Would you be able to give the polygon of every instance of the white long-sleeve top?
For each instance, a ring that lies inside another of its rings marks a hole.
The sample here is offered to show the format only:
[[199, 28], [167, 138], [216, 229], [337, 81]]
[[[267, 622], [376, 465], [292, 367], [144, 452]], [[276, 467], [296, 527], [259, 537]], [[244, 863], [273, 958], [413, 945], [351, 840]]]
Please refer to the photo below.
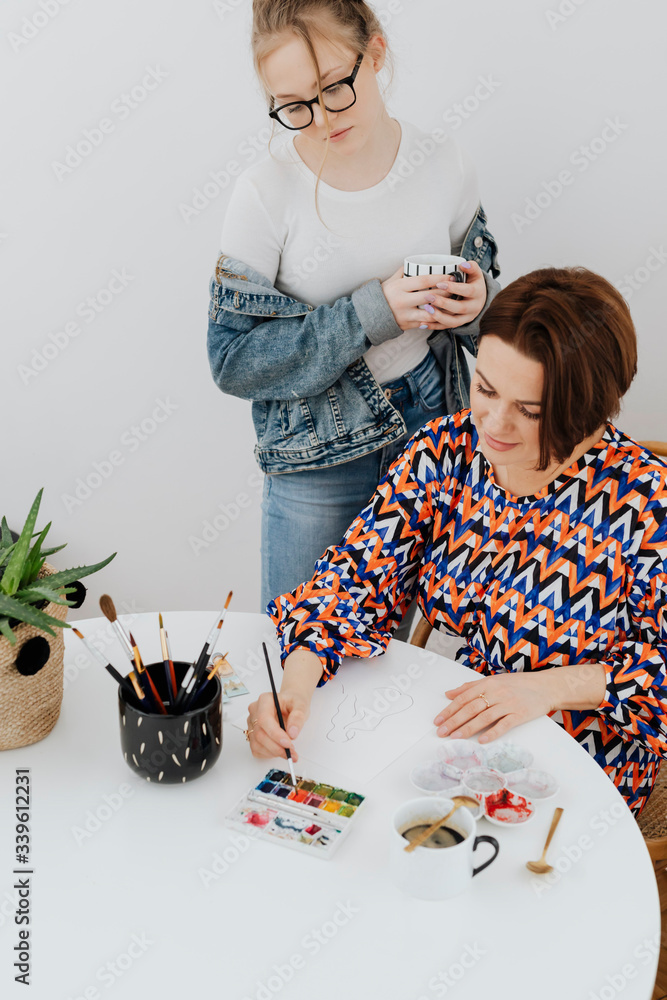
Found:
[[[220, 250], [249, 264], [269, 279], [281, 292], [314, 306], [333, 303], [373, 277], [384, 281], [402, 264], [406, 255], [430, 253], [446, 254], [461, 244], [479, 204], [477, 177], [470, 158], [454, 138], [441, 129], [428, 133], [399, 118], [402, 139], [392, 168], [379, 183], [359, 191], [340, 190], [320, 180], [317, 197], [322, 222], [315, 208], [316, 175], [297, 154], [292, 132], [238, 177], [225, 215]], [[427, 354], [429, 330], [412, 329], [385, 344], [370, 347], [363, 356], [377, 380], [384, 384], [412, 370]]]

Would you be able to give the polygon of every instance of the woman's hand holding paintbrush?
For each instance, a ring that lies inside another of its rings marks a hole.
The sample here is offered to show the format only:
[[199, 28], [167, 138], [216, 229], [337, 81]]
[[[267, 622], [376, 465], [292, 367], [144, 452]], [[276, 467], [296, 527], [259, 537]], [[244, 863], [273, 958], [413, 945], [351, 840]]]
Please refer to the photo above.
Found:
[[322, 674], [322, 664], [318, 657], [304, 647], [293, 652], [285, 659], [282, 683], [278, 697], [285, 728], [281, 728], [271, 691], [261, 694], [258, 699], [249, 705], [247, 734], [253, 756], [261, 758], [279, 757], [285, 759], [286, 750], [290, 750], [293, 761], [298, 761], [298, 755], [293, 744], [308, 716], [313, 693]]

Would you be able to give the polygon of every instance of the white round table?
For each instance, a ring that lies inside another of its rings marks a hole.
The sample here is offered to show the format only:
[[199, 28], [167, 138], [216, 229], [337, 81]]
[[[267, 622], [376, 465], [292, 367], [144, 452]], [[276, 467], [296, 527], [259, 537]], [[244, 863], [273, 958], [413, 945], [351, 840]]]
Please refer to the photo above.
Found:
[[[116, 685], [68, 629], [66, 633], [66, 686], [61, 716], [53, 732], [38, 744], [0, 754], [0, 901], [0, 980], [3, 999], [29, 996], [34, 1000], [135, 1000], [203, 996], [239, 1000], [298, 1000], [377, 997], [387, 1000], [504, 997], [649, 1000], [656, 972], [660, 915], [655, 877], [639, 828], [612, 783], [587, 753], [547, 717], [514, 729], [511, 739], [533, 751], [536, 766], [554, 773], [562, 789], [525, 827], [506, 830], [480, 819], [477, 831], [498, 837], [500, 856], [462, 895], [448, 901], [426, 902], [402, 894], [388, 879], [388, 829], [394, 808], [417, 794], [408, 781], [410, 769], [442, 745], [432, 726], [367, 782], [338, 771], [334, 746], [329, 767], [300, 758], [296, 772], [366, 793], [363, 815], [330, 862], [239, 834], [225, 825], [225, 814], [268, 770], [271, 762], [253, 759], [241, 731], [228, 721], [249, 703], [247, 695], [226, 704], [222, 754], [210, 772], [187, 784], [162, 786], [144, 781], [127, 767], [120, 750]], [[31, 768], [31, 989], [13, 981], [18, 928], [14, 921], [14, 781], [17, 768]], [[413, 684], [443, 692], [472, 674], [459, 664], [396, 641], [381, 659], [344, 662], [332, 684], [354, 683], [354, 673], [372, 666], [377, 678], [419, 675]], [[268, 678], [257, 666], [263, 638], [275, 648], [274, 626], [264, 615], [228, 613], [220, 645], [253, 689], [268, 690]], [[216, 614], [212, 611], [164, 613], [174, 658], [191, 660], [199, 650]], [[157, 613], [127, 617], [146, 663], [160, 658]], [[111, 662], [125, 674], [128, 663], [104, 618], [75, 623], [87, 637], [102, 639]], [[529, 874], [524, 862], [538, 858], [556, 805], [565, 811], [548, 856], [556, 871], [546, 878]], [[433, 715], [444, 700], [436, 695], [427, 711]]]

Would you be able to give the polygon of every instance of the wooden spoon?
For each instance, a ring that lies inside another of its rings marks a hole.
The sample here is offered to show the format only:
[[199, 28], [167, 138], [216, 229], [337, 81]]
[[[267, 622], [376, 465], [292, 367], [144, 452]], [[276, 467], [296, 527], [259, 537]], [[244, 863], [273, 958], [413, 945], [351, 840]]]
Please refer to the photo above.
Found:
[[548, 848], [555, 832], [564, 810], [560, 807], [555, 809], [550, 829], [548, 833], [542, 855], [540, 861], [530, 861], [526, 863], [526, 867], [531, 871], [538, 874], [549, 874], [553, 869], [552, 865], [547, 864], [545, 860]]
[[407, 853], [414, 851], [417, 847], [421, 845], [459, 808], [463, 806], [468, 806], [474, 808], [478, 807], [479, 803], [476, 799], [468, 796], [456, 796], [451, 799], [455, 806], [445, 816], [437, 820], [404, 848]]

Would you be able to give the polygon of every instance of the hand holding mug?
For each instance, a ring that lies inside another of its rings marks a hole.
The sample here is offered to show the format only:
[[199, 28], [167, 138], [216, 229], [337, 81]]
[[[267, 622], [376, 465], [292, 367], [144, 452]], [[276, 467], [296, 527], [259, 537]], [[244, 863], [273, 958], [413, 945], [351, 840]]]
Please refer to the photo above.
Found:
[[[414, 265], [415, 274], [408, 274], [410, 260], [418, 261], [418, 257], [406, 258], [405, 265], [380, 284], [398, 325], [403, 331], [416, 328], [436, 330], [457, 328], [474, 320], [486, 304], [487, 288], [483, 273], [477, 263], [450, 256], [432, 255], [432, 260], [443, 259], [454, 263], [448, 265], [450, 273], [444, 273], [444, 265], [434, 264], [433, 268], [438, 267], [442, 273], [419, 273], [427, 265], [421, 264]], [[464, 273], [465, 279], [460, 281]]]
[[[448, 276], [438, 275], [423, 275], [405, 278], [402, 266], [387, 279], [380, 284], [398, 326], [404, 331], [428, 326], [431, 330], [443, 328], [435, 319], [435, 312], [445, 307], [449, 301], [446, 292], [435, 286], [438, 281], [446, 283], [450, 280]], [[424, 309], [431, 314], [431, 317], [425, 315]]]

